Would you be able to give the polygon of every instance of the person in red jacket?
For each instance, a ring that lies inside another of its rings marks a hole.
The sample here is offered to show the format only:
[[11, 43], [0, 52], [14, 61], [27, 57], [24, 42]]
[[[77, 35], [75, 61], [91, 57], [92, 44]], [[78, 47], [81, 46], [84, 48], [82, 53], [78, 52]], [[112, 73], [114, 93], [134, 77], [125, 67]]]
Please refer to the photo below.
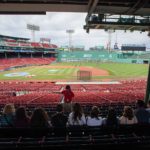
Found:
[[72, 99], [74, 96], [74, 94], [71, 89], [70, 85], [66, 85], [65, 89], [61, 92], [63, 95], [63, 101], [62, 99], [63, 103], [62, 101], [64, 108], [64, 112], [70, 113], [71, 112], [72, 104]]

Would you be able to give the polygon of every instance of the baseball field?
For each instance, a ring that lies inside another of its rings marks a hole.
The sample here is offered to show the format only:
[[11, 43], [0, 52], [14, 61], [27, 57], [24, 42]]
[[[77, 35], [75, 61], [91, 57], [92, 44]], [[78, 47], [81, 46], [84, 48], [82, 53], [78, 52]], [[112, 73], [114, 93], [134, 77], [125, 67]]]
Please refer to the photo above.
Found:
[[77, 71], [81, 70], [82, 71], [91, 71], [92, 75], [92, 80], [103, 80], [109, 80], [107, 79], [114, 80], [126, 79], [141, 78], [146, 78], [148, 73], [148, 65], [142, 64], [133, 64], [113, 63], [109, 63], [89, 62], [67, 62], [63, 63], [54, 63], [49, 65], [37, 66], [32, 66], [21, 68], [14, 69], [7, 71], [0, 72], [0, 80], [37, 80], [62, 81], [76, 81], [77, 79]]

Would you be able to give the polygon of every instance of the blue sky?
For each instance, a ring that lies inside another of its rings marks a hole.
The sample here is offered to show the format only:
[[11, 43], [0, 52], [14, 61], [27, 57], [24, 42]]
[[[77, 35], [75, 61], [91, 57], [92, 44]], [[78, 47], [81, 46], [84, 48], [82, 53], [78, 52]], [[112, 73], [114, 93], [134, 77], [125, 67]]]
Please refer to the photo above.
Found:
[[[45, 15], [0, 15], [1, 24], [0, 25], [0, 34], [11, 36], [17, 36], [21, 37], [32, 38], [31, 33], [30, 31], [26, 29], [26, 25], [29, 23], [30, 24], [34, 24], [40, 26], [40, 31], [36, 32], [35, 34], [36, 38], [35, 38], [37, 42], [38, 42], [40, 38], [50, 38], [52, 43], [53, 43], [59, 46], [64, 45], [68, 45], [68, 35], [66, 32], [67, 29], [72, 29], [76, 32], [72, 35], [72, 41], [73, 45], [84, 45], [87, 50], [90, 47], [102, 45], [106, 47], [106, 46], [108, 42], [108, 33], [103, 30], [90, 30], [89, 34], [83, 29], [83, 25], [85, 25], [85, 20], [86, 14], [84, 13], [58, 13], [52, 12], [54, 13], [48, 13]], [[135, 32], [131, 33], [130, 31], [125, 32], [123, 31], [117, 31], [112, 34], [112, 48], [116, 40], [116, 34], [117, 36], [117, 40], [119, 47], [123, 44], [146, 44], [149, 49], [150, 47], [150, 38], [146, 35], [149, 33], [145, 32], [141, 33], [139, 32]]]

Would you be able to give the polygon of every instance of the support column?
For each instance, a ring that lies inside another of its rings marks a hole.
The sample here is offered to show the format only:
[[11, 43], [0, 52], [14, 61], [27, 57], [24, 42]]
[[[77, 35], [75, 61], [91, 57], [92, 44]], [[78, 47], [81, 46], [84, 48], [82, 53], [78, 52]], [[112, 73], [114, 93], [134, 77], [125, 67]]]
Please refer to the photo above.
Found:
[[5, 57], [7, 60], [7, 53], [5, 51]]
[[147, 85], [145, 97], [145, 103], [147, 104], [149, 100], [150, 96], [150, 63], [149, 65], [148, 74], [147, 81]]
[[18, 58], [20, 58], [20, 53], [18, 51]]

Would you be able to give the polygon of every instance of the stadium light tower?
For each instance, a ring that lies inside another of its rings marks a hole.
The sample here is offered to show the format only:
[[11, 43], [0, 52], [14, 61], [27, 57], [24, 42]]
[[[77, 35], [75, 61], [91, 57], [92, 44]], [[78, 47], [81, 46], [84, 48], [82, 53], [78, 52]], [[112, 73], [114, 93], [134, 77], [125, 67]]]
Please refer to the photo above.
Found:
[[115, 30], [109, 30], [107, 31], [108, 35], [108, 51], [111, 52], [111, 46], [112, 34], [114, 31]]
[[27, 24], [27, 29], [30, 30], [31, 30], [32, 34], [32, 41], [35, 42], [35, 31], [40, 31], [40, 27], [36, 25], [31, 24]]
[[72, 43], [72, 35], [75, 31], [71, 29], [67, 30], [66, 29], [66, 33], [70, 34], [69, 35], [69, 51], [71, 51]]

